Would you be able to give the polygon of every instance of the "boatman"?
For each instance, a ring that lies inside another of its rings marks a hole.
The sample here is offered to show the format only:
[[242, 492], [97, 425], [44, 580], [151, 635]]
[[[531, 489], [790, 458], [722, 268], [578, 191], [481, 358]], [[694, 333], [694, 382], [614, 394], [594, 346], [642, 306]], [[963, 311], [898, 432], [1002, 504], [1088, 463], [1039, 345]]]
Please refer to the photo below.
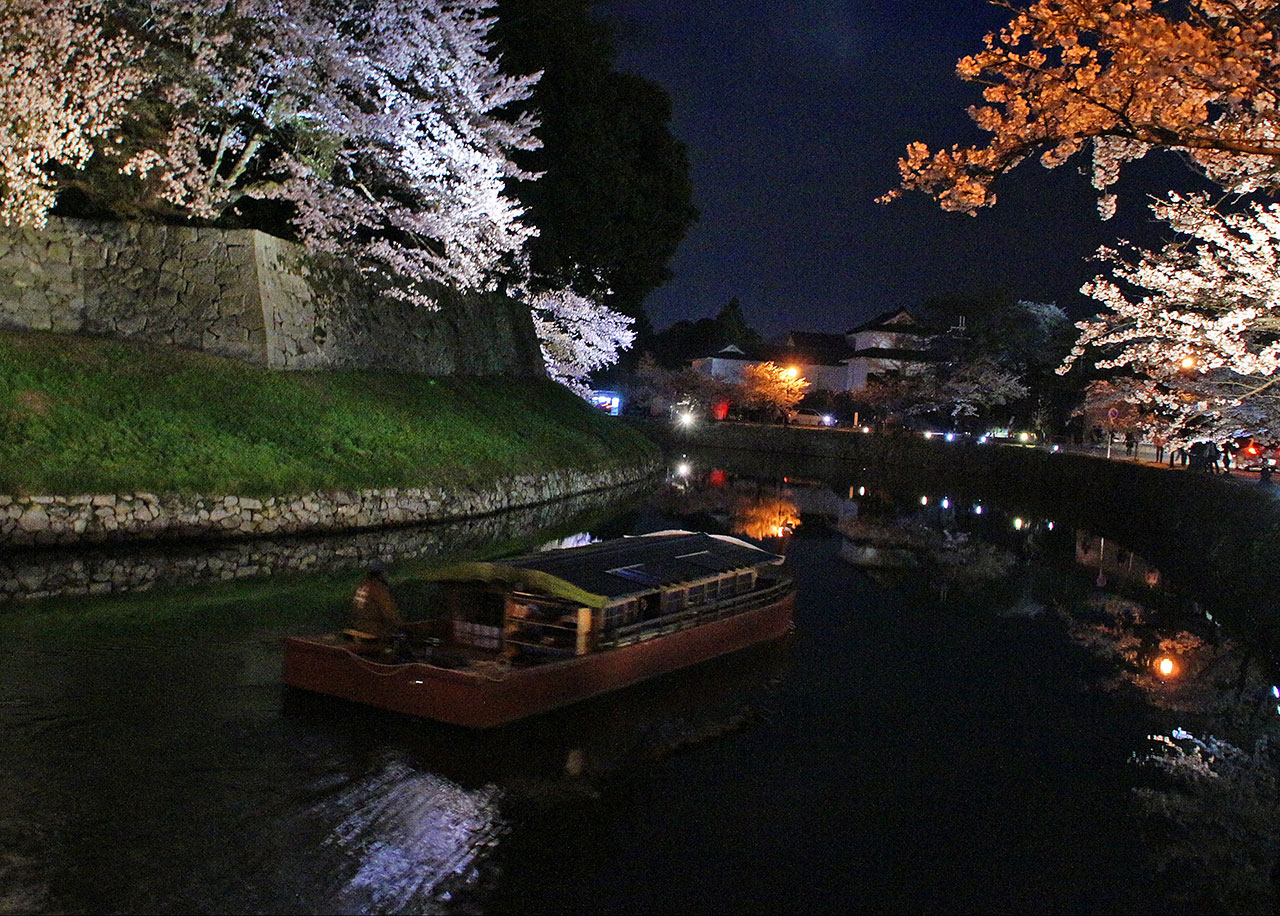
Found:
[[375, 560], [369, 567], [366, 577], [356, 588], [351, 603], [351, 630], [345, 631], [359, 642], [375, 644], [378, 648], [389, 647], [393, 639], [401, 633], [404, 621], [387, 583], [384, 564]]

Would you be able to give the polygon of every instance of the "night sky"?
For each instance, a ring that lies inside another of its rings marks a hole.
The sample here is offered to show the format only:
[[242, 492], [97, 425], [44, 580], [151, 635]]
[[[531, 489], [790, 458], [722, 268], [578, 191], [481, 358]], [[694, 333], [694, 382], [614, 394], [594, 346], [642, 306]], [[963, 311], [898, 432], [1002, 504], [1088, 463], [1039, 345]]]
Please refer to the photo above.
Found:
[[1100, 245], [1125, 237], [1151, 246], [1160, 238], [1144, 202], [1146, 193], [1160, 189], [1137, 184], [1121, 195], [1121, 217], [1104, 224], [1096, 215], [1094, 192], [1075, 162], [1050, 171], [1028, 160], [997, 187], [1000, 202], [973, 217], [945, 212], [920, 193], [883, 206], [873, 199], [897, 184], [896, 161], [910, 141], [923, 140], [933, 148], [984, 139], [965, 111], [980, 99], [979, 88], [954, 76], [956, 60], [979, 49], [983, 35], [1008, 21], [1009, 13], [982, 0], [741, 0], [700, 4], [678, 0], [607, 0], [599, 9], [614, 25], [619, 69], [647, 77], [667, 89], [674, 106], [673, 131], [687, 146], [700, 221], [692, 227], [670, 265], [675, 278], [645, 300], [647, 312], [658, 331], [679, 319], [713, 317], [732, 297], [740, 298], [747, 321], [773, 341], [794, 330], [842, 332], [886, 310], [917, 306], [929, 296], [1003, 289], [1020, 299], [1055, 302], [1077, 318], [1094, 313], [1094, 303], [1077, 290], [1100, 266], [1088, 260]]

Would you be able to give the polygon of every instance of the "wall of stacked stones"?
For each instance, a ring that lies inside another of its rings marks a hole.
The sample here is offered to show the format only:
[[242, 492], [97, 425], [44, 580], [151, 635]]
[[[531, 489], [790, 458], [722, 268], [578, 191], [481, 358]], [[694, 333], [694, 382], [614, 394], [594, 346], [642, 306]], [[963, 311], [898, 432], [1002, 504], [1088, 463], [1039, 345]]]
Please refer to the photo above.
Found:
[[361, 273], [330, 260], [307, 255], [300, 246], [256, 231], [54, 219], [42, 230], [0, 229], [0, 327], [102, 335], [187, 347], [276, 369], [374, 368], [439, 375], [510, 375], [532, 378], [545, 372], [529, 310], [501, 294], [468, 295], [437, 288], [438, 310], [413, 307], [383, 293]]
[[[127, 552], [89, 546], [52, 550], [0, 550], [0, 604], [57, 596], [121, 594], [164, 588], [322, 570], [330, 573], [365, 569], [371, 561], [394, 562], [457, 555], [472, 548], [523, 537], [644, 496], [653, 486], [648, 478], [620, 486], [598, 489], [524, 507], [489, 514], [393, 528], [376, 528], [344, 534], [314, 532], [261, 539], [231, 538], [174, 543], [161, 540], [132, 544]], [[397, 589], [397, 600], [409, 612], [408, 595], [403, 587]]]
[[247, 538], [325, 532], [347, 532], [473, 517], [545, 503], [576, 494], [621, 488], [660, 473], [659, 466], [639, 465], [617, 469], [569, 470], [512, 476], [483, 487], [433, 487], [331, 492], [289, 497], [260, 499], [241, 496], [209, 497], [153, 494], [0, 496], [0, 547], [43, 547], [199, 539]]

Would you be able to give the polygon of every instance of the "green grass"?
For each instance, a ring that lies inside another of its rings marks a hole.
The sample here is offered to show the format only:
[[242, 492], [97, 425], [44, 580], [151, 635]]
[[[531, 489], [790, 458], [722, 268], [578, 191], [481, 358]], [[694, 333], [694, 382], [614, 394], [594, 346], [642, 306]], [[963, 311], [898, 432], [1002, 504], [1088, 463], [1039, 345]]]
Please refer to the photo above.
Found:
[[62, 494], [134, 492], [280, 496], [327, 490], [445, 485], [479, 485], [508, 474], [616, 466], [658, 456], [655, 445], [549, 380], [433, 379], [417, 375], [366, 371], [278, 373], [188, 350], [55, 334], [0, 331], [0, 494]]

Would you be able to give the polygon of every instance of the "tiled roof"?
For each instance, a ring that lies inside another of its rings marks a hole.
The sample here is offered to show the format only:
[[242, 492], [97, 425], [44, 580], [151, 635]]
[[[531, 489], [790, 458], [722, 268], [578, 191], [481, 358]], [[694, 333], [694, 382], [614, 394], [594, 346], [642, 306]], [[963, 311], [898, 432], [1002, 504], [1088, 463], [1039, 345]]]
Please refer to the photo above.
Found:
[[[922, 325], [912, 313], [905, 309], [895, 309], [881, 314], [876, 317], [853, 328], [847, 333], [852, 334], [870, 330], [882, 330], [909, 333], [928, 334], [932, 332]], [[896, 322], [892, 320], [900, 317], [904, 320]]]
[[683, 532], [616, 539], [574, 548], [546, 551], [495, 562], [499, 564], [537, 570], [566, 581], [590, 593], [613, 598], [654, 590], [658, 586], [711, 577], [719, 573], [781, 563], [782, 557], [733, 539], [728, 540], [699, 532]]

